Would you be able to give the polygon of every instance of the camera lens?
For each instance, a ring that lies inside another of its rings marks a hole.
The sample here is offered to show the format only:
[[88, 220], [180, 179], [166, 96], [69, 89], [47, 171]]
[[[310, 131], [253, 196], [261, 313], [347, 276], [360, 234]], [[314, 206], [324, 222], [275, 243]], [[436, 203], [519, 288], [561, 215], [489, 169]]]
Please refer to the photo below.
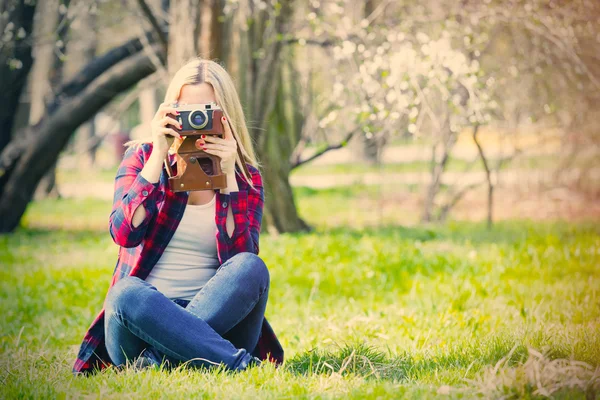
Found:
[[189, 114], [189, 122], [192, 127], [196, 129], [200, 129], [204, 128], [207, 124], [208, 123], [208, 119], [206, 113], [202, 110], [195, 110]]

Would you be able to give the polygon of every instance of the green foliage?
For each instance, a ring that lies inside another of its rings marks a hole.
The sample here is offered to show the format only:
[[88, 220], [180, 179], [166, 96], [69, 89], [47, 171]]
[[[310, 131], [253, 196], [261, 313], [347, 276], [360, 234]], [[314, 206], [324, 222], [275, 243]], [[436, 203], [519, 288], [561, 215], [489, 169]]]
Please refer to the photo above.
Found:
[[[161, 397], [252, 398], [310, 398], [445, 397], [460, 398], [509, 396], [536, 398], [551, 384], [527, 380], [531, 368], [552, 368], [562, 382], [586, 382], [587, 386], [560, 386], [559, 398], [585, 397], [597, 389], [597, 378], [590, 378], [600, 367], [600, 229], [592, 224], [500, 222], [489, 232], [484, 224], [454, 223], [439, 227], [350, 227], [327, 221], [327, 213], [311, 214], [312, 209], [344, 208], [366, 188], [349, 187], [320, 191], [304, 188], [295, 189], [301, 211], [318, 228], [311, 234], [262, 235], [260, 254], [270, 268], [272, 284], [267, 314], [286, 351], [286, 362], [280, 369], [267, 365], [234, 375], [221, 370], [206, 372], [182, 369], [172, 371], [148, 370], [140, 372], [108, 370], [89, 378], [72, 378], [70, 370], [84, 332], [102, 306], [118, 251], [105, 229], [89, 231], [88, 226], [100, 226], [108, 215], [84, 210], [109, 210], [110, 204], [90, 201], [47, 201], [31, 204], [24, 226], [13, 235], [0, 237], [1, 290], [0, 300], [1, 338], [0, 398], [28, 397], [121, 396]], [[54, 230], [28, 225], [44, 214]], [[87, 215], [87, 224], [72, 224], [67, 215]], [[559, 358], [577, 360], [576, 364], [556, 364]], [[543, 357], [533, 356], [529, 349], [537, 349]]]

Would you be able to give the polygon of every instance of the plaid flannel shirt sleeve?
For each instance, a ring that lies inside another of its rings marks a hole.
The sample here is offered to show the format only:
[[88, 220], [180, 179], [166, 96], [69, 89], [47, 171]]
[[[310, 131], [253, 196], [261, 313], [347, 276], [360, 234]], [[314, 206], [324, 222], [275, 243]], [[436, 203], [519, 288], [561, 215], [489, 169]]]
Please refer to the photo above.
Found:
[[[246, 184], [247, 188], [234, 192], [228, 194], [218, 193], [217, 214], [218, 241], [220, 260], [221, 263], [241, 252], [251, 252], [255, 254], [259, 254], [259, 237], [263, 213], [264, 199], [264, 190], [261, 176], [258, 170], [253, 167], [249, 167], [254, 188]], [[228, 234], [226, 225], [228, 208], [231, 207], [234, 220], [234, 230], [231, 237]]]
[[[134, 247], [140, 244], [145, 234], [150, 221], [157, 211], [156, 198], [158, 183], [151, 183], [139, 174], [144, 165], [143, 145], [129, 147], [125, 153], [122, 161], [119, 166], [115, 180], [113, 205], [109, 220], [109, 231], [115, 243], [123, 247]], [[146, 208], [146, 216], [140, 225], [135, 228], [132, 224], [132, 219], [135, 211], [140, 204]]]

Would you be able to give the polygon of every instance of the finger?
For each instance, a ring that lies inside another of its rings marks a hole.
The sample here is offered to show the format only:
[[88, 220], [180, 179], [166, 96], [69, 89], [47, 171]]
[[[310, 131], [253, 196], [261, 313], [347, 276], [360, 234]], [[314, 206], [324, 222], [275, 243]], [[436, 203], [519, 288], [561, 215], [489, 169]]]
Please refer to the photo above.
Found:
[[207, 136], [199, 140], [203, 140], [207, 142], [212, 142], [212, 143], [224, 145], [228, 147], [233, 147], [237, 146], [235, 140], [229, 140], [221, 138], [215, 136], [205, 135]]
[[162, 126], [167, 126], [167, 124], [169, 124], [177, 128], [181, 129], [182, 127], [180, 123], [176, 119], [169, 117], [164, 117], [164, 118], [160, 120], [161, 127]]
[[218, 144], [204, 144], [203, 147], [205, 148], [218, 150], [226, 152], [230, 152], [233, 153], [230, 147], [225, 146]]
[[229, 122], [227, 120], [225, 116], [222, 116], [221, 121], [223, 127], [225, 139], [234, 139], [232, 132], [230, 128]]
[[230, 154], [219, 150], [211, 149], [203, 149], [204, 152], [218, 156], [219, 158], [223, 158], [227, 156], [227, 154]]
[[172, 129], [164, 127], [166, 128], [160, 128], [159, 133], [165, 134], [163, 135], [168, 136], [172, 136], [181, 139], [181, 135], [179, 133]]
[[169, 106], [167, 107], [165, 107], [159, 108], [158, 112], [158, 115], [163, 116], [163, 117], [169, 114], [174, 115], [178, 115], [180, 114], [178, 110], [176, 108]]

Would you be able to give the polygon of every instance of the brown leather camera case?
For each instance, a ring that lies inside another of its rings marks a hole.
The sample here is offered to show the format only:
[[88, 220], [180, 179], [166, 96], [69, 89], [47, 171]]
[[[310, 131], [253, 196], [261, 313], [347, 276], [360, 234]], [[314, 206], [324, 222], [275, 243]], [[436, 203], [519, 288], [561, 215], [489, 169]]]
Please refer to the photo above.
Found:
[[[185, 137], [177, 152], [177, 175], [173, 177], [173, 172], [167, 156], [165, 164], [169, 175], [169, 188], [174, 192], [207, 190], [222, 189], [227, 188], [227, 175], [222, 172], [219, 157], [205, 152], [200, 148], [196, 147], [196, 141], [203, 135], [210, 135], [222, 138], [224, 137], [223, 127], [221, 122], [222, 110], [217, 109], [213, 111], [213, 124], [212, 129], [196, 130], [181, 130], [168, 124], [168, 126], [178, 132]], [[237, 151], [246, 174], [250, 175], [245, 163], [244, 158], [238, 144]], [[200, 165], [205, 163], [209, 160], [211, 174], [207, 174]], [[175, 116], [169, 115], [172, 118], [177, 119]]]

